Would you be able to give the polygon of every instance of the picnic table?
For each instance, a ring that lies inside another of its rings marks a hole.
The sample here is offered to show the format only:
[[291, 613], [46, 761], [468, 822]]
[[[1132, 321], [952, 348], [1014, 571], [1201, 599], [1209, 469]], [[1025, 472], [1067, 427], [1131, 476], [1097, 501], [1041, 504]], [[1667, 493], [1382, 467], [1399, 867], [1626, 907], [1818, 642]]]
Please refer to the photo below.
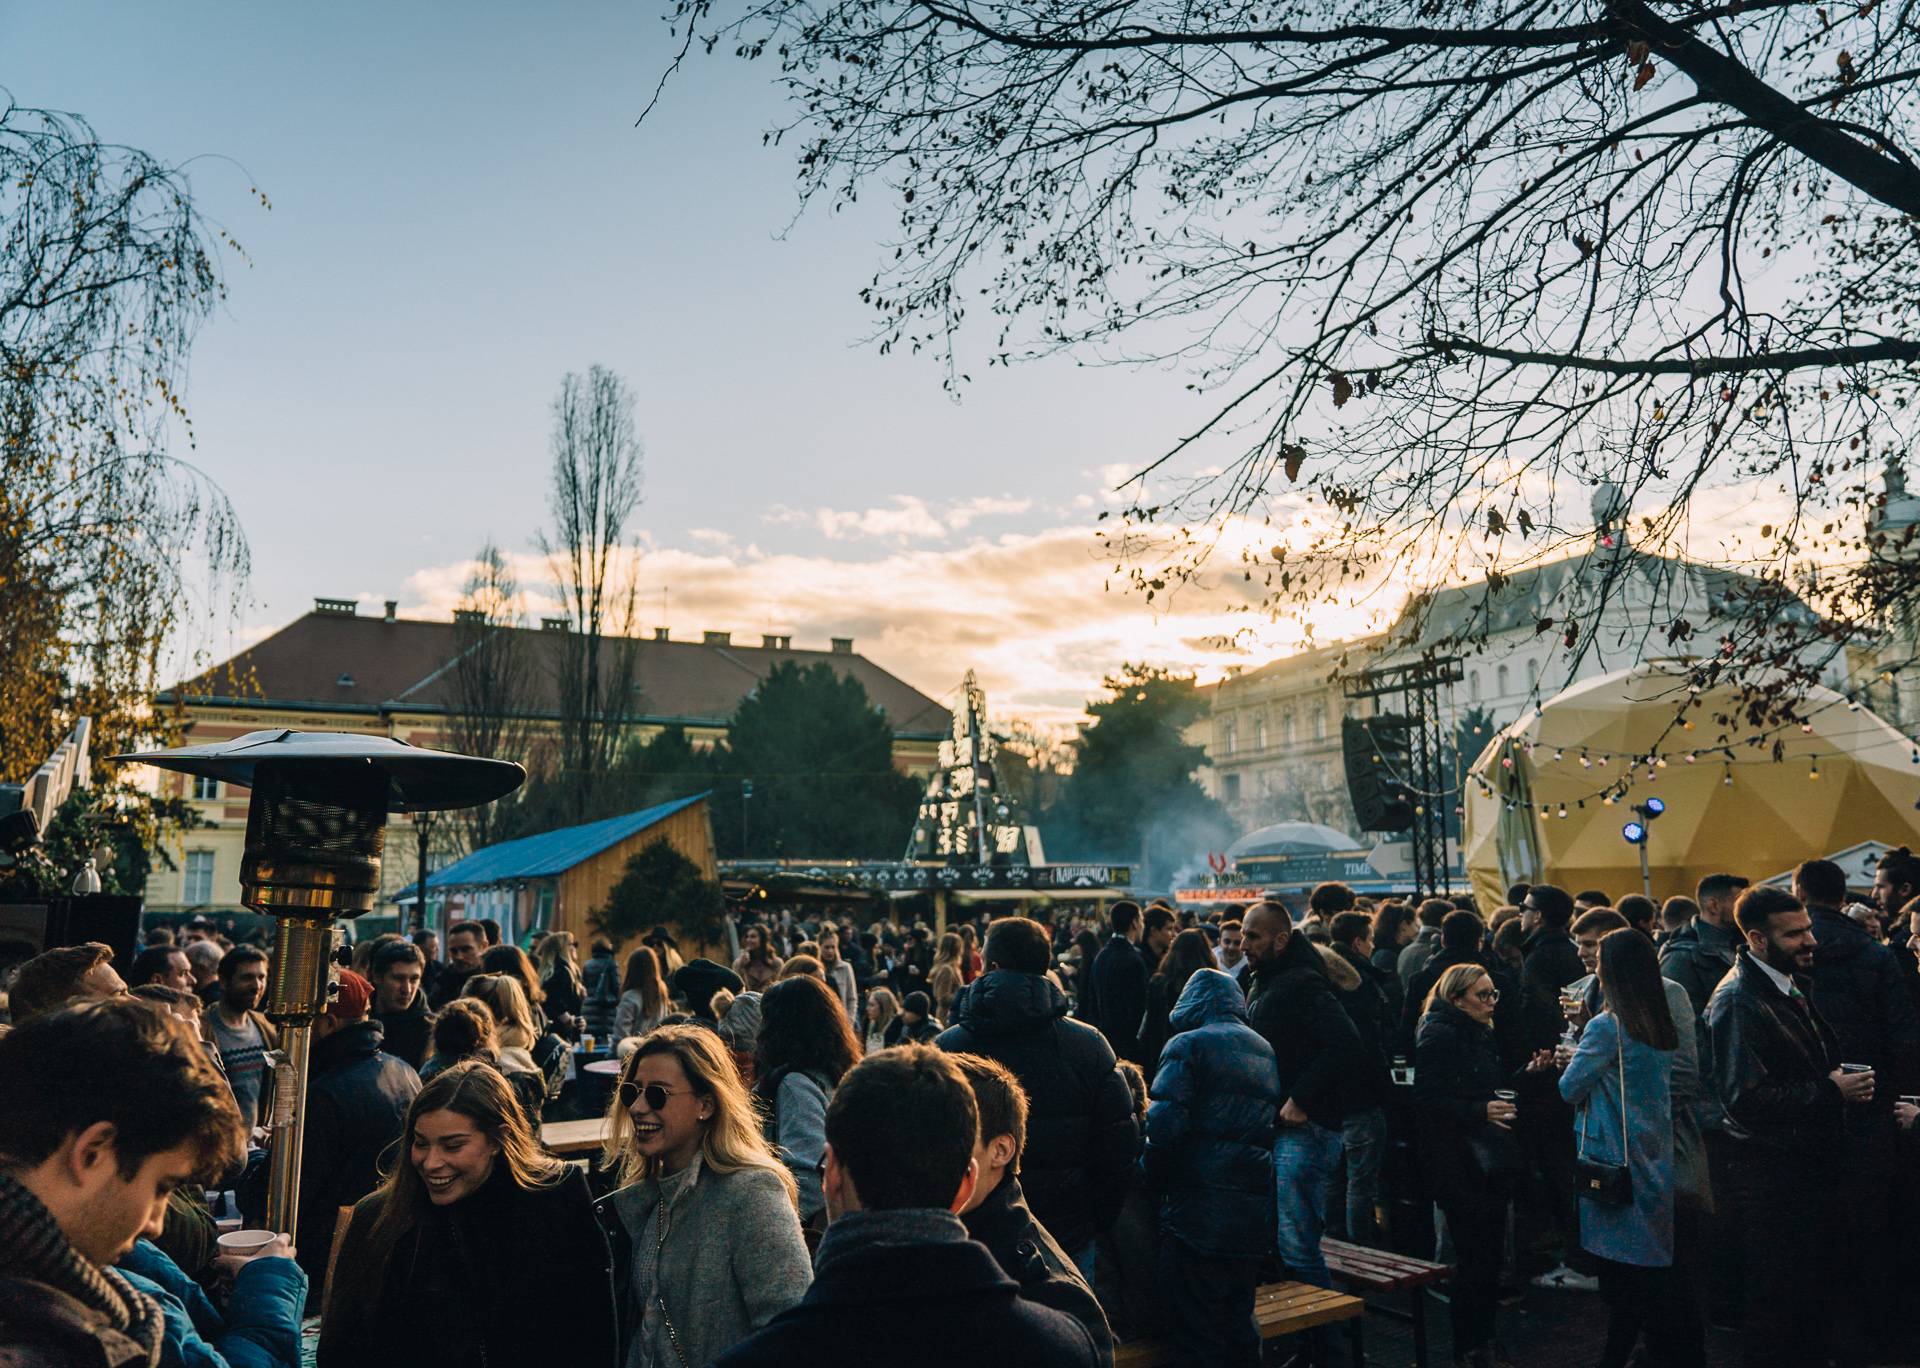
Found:
[[593, 1154], [602, 1148], [607, 1134], [607, 1122], [605, 1117], [591, 1117], [586, 1119], [545, 1123], [540, 1130], [541, 1144], [550, 1152], [562, 1158]]
[[1374, 1307], [1382, 1313], [1411, 1320], [1416, 1368], [1426, 1368], [1428, 1354], [1424, 1313], [1425, 1289], [1450, 1277], [1451, 1269], [1442, 1264], [1331, 1239], [1323, 1239], [1321, 1248], [1330, 1272], [1337, 1278], [1366, 1291], [1394, 1292], [1403, 1290], [1409, 1294], [1409, 1308], [1402, 1313], [1385, 1306]]
[[[1256, 1290], [1254, 1313], [1262, 1340], [1274, 1339], [1345, 1323], [1349, 1325], [1354, 1347], [1353, 1361], [1357, 1366], [1365, 1363], [1360, 1321], [1366, 1304], [1359, 1298], [1303, 1283], [1281, 1282], [1261, 1286]], [[1168, 1339], [1146, 1339], [1127, 1342], [1115, 1350], [1114, 1368], [1151, 1368], [1181, 1361], [1184, 1356], [1180, 1346]]]

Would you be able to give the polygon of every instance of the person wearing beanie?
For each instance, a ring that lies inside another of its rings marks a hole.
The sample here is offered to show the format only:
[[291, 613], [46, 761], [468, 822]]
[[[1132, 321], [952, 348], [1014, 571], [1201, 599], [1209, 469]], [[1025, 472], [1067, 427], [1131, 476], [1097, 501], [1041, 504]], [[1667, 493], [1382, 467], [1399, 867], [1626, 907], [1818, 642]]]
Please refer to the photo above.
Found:
[[903, 1000], [901, 1013], [887, 1028], [885, 1041], [888, 1048], [903, 1044], [930, 1044], [941, 1031], [940, 1023], [932, 1019], [932, 1003], [927, 993], [920, 991], [907, 993]]
[[302, 1168], [297, 1247], [300, 1261], [311, 1279], [311, 1305], [320, 1305], [338, 1210], [362, 1200], [381, 1183], [380, 1162], [404, 1132], [406, 1112], [422, 1084], [413, 1066], [381, 1049], [385, 1038], [379, 1021], [369, 1017], [375, 989], [368, 979], [350, 970], [341, 970], [337, 995], [314, 1025]]

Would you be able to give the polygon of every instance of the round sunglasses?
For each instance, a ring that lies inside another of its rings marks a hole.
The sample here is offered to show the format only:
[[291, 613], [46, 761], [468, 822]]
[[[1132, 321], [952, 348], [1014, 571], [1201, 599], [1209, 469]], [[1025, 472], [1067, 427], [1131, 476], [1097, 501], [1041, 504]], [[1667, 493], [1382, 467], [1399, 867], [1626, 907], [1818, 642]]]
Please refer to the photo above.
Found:
[[639, 1099], [644, 1098], [649, 1110], [658, 1112], [664, 1109], [670, 1097], [686, 1090], [670, 1089], [658, 1083], [643, 1085], [628, 1080], [618, 1086], [617, 1093], [622, 1108], [631, 1109]]

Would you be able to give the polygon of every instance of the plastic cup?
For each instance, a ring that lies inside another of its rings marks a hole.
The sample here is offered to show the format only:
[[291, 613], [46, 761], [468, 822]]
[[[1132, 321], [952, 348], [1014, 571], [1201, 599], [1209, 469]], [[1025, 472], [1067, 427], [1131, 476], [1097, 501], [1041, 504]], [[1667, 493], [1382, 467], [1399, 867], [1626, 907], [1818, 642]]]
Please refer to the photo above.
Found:
[[216, 1241], [220, 1254], [245, 1258], [254, 1256], [281, 1237], [278, 1233], [270, 1231], [243, 1229], [230, 1231], [219, 1235]]

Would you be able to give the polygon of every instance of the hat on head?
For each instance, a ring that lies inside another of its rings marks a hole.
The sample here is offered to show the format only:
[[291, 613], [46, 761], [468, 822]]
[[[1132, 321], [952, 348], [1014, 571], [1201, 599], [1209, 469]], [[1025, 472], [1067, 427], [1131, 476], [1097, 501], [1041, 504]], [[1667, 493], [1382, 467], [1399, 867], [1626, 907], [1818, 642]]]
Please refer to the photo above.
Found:
[[366, 978], [351, 970], [343, 969], [339, 976], [338, 994], [327, 1009], [327, 1014], [337, 1021], [344, 1022], [359, 1020], [367, 1014], [373, 995], [373, 986]]
[[903, 1010], [923, 1017], [931, 1015], [931, 1003], [927, 994], [922, 991], [915, 991], [907, 994], [902, 1004]]

